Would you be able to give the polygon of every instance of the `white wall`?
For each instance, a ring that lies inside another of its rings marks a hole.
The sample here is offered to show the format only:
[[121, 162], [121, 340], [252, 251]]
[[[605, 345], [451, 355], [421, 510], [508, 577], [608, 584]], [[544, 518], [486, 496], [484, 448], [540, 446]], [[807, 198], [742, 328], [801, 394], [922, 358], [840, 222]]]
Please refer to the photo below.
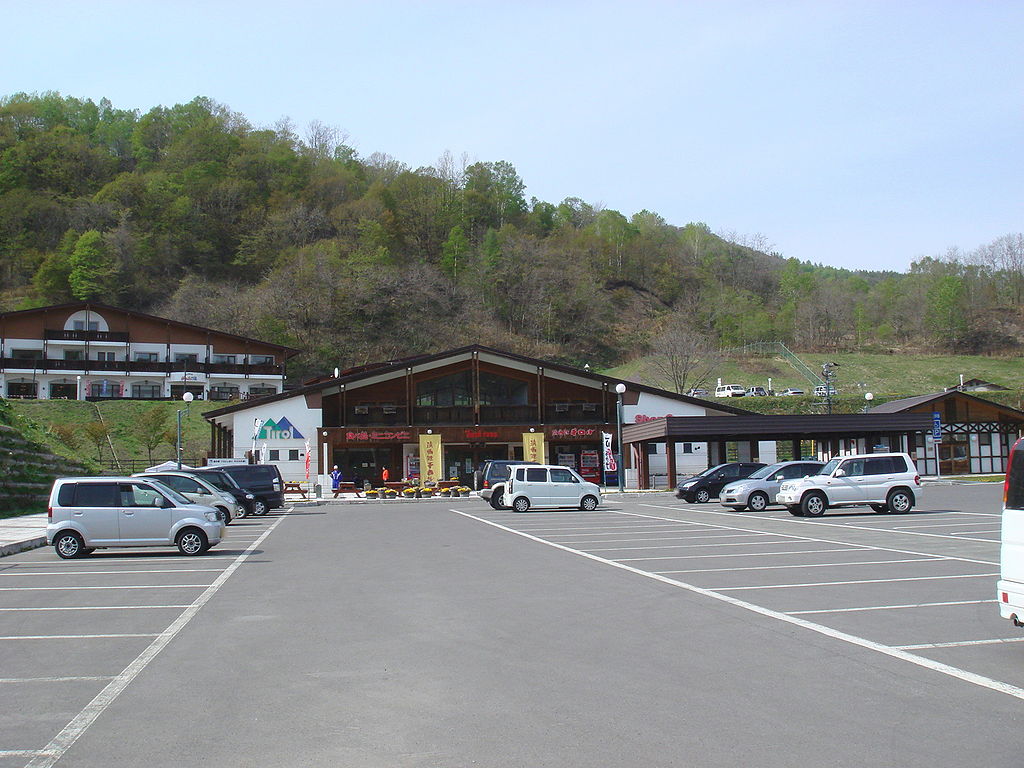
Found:
[[317, 431], [322, 421], [321, 410], [308, 408], [304, 397], [300, 395], [283, 400], [255, 406], [233, 414], [233, 458], [243, 459], [247, 451], [252, 449], [254, 419], [258, 418], [262, 421], [271, 420], [277, 423], [286, 418], [302, 436], [289, 438], [275, 437], [257, 441], [257, 449], [262, 451], [265, 442], [268, 450], [279, 450], [286, 458], [288, 450], [298, 450], [301, 456], [298, 461], [281, 460], [276, 462], [285, 480], [305, 480], [305, 441], [309, 440], [311, 453], [310, 481], [317, 481], [317, 476], [322, 474], [317, 454]]

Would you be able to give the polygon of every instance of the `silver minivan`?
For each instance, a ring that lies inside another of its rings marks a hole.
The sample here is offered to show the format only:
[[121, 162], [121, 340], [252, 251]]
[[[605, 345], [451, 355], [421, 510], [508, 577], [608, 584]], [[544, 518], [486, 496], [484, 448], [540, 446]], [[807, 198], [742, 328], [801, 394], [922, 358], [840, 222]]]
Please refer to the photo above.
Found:
[[135, 473], [134, 477], [142, 477], [156, 480], [183, 495], [193, 503], [213, 507], [219, 510], [225, 514], [225, 523], [230, 525], [232, 518], [244, 516], [245, 510], [232, 495], [215, 487], [204, 479], [185, 472], [166, 470], [168, 471]]
[[184, 555], [198, 555], [220, 542], [224, 533], [224, 513], [211, 507], [195, 503], [158, 481], [131, 477], [73, 477], [56, 479], [51, 492], [48, 510], [47, 541], [61, 558], [73, 558], [91, 554], [96, 548], [174, 546]]
[[557, 465], [524, 465], [514, 467], [505, 483], [504, 504], [517, 512], [525, 512], [534, 507], [543, 508], [571, 507], [589, 511], [596, 509], [601, 501], [600, 487], [585, 480], [571, 468]]

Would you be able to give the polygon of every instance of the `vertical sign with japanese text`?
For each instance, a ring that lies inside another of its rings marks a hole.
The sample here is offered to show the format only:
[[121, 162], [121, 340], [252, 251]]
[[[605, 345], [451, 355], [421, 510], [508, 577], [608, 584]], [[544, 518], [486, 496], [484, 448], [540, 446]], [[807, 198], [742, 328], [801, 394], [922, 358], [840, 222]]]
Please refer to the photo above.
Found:
[[420, 458], [420, 478], [422, 482], [429, 481], [437, 481], [442, 479], [442, 459], [441, 438], [440, 434], [421, 434], [419, 438]]
[[542, 464], [545, 463], [545, 458], [544, 437], [543, 433], [523, 433], [524, 460]]
[[603, 444], [604, 466], [606, 472], [617, 472], [617, 464], [615, 455], [612, 449], [613, 434], [602, 432]]

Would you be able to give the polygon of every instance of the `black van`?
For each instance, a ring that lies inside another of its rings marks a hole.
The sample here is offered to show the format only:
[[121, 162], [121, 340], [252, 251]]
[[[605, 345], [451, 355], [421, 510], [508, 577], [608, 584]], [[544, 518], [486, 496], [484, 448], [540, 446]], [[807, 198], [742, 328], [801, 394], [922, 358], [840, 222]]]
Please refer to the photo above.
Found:
[[198, 473], [211, 472], [222, 472], [228, 475], [241, 487], [255, 496], [252, 508], [253, 515], [260, 516], [270, 509], [284, 508], [283, 481], [279, 468], [273, 464], [234, 464], [230, 465], [216, 465], [212, 467], [194, 470]]

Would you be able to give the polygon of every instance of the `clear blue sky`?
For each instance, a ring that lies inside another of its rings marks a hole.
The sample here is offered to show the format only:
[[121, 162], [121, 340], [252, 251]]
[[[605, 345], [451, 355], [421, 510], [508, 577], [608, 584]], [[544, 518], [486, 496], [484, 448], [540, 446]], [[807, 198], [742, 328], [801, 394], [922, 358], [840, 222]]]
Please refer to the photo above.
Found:
[[556, 203], [570, 195], [629, 215], [646, 207], [676, 225], [702, 220], [715, 231], [762, 236], [785, 256], [840, 266], [905, 270], [916, 257], [941, 254], [952, 245], [969, 251], [1004, 234], [1021, 231], [1024, 208], [1024, 3], [1015, 0], [795, 2], [450, 2], [175, 1], [6, 2], [2, 3], [6, 32], [0, 71], [0, 93], [55, 91], [141, 110], [207, 95], [265, 127], [288, 115], [300, 132], [313, 119], [345, 130], [361, 155], [382, 151], [413, 167], [433, 164], [445, 149], [478, 161], [510, 160], [527, 184], [526, 195]]

